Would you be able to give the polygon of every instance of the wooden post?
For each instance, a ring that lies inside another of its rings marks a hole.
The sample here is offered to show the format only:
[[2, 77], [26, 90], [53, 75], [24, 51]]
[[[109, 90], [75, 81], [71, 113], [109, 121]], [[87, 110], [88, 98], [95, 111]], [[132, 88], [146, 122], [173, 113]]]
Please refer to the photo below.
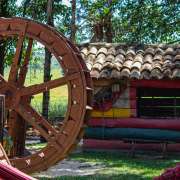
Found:
[[3, 143], [3, 131], [5, 119], [5, 96], [4, 95], [0, 95], [0, 141], [2, 145]]
[[9, 120], [10, 124], [8, 125], [9, 127], [9, 134], [11, 137], [13, 141], [13, 146], [11, 150], [11, 154], [10, 154], [12, 157], [15, 156], [21, 157], [24, 156], [25, 145], [26, 133], [26, 121], [13, 110], [12, 110], [10, 114]]

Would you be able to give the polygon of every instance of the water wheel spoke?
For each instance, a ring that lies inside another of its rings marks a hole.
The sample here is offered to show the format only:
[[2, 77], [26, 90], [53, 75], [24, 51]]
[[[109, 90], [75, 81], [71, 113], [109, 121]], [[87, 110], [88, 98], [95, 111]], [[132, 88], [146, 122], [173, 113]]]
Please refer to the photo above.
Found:
[[33, 109], [30, 105], [26, 104], [27, 105], [22, 105], [20, 104], [17, 109], [17, 112], [31, 125], [40, 132], [41, 135], [47, 140], [49, 140], [50, 137], [58, 135], [57, 134], [57, 132], [47, 120], [42, 117], [42, 115], [41, 115]]
[[13, 82], [15, 82], [17, 77], [18, 71], [19, 61], [21, 57], [21, 53], [23, 45], [24, 37], [25, 36], [20, 36], [18, 40], [15, 54], [13, 60], [10, 71], [9, 76], [9, 77], [8, 81]]
[[28, 67], [29, 63], [32, 50], [33, 43], [33, 39], [30, 38], [28, 42], [28, 47], [27, 45], [26, 53], [22, 67], [20, 69], [19, 77], [18, 81], [19, 85], [20, 85], [22, 86], [25, 82], [26, 77], [28, 69]]
[[27, 95], [29, 96], [44, 92], [57, 87], [64, 85], [68, 83], [68, 81], [75, 79], [79, 77], [79, 73], [73, 73], [73, 74], [53, 80], [39, 84], [34, 85], [26, 87], [23, 88], [19, 91], [21, 96], [25, 96]]

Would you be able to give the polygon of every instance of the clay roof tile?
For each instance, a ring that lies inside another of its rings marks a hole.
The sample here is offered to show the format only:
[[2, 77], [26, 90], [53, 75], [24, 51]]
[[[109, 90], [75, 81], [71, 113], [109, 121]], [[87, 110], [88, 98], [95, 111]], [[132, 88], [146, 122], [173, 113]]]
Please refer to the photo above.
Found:
[[129, 46], [126, 44], [99, 43], [93, 43], [85, 46], [81, 45], [80, 49], [82, 57], [83, 57], [86, 63], [88, 68], [91, 72], [91, 76], [98, 78], [102, 77], [107, 78], [115, 78], [120, 79], [124, 78], [135, 79], [159, 79], [168, 78], [175, 79], [180, 78], [180, 44], [170, 45], [163, 44], [157, 45], [148, 45], [134, 46], [136, 45]]

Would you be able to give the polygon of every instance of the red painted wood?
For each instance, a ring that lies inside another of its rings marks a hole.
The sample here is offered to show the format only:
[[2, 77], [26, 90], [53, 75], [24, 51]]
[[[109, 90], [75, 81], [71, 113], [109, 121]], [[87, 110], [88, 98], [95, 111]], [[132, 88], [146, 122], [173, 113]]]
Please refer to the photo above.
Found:
[[33, 178], [27, 175], [15, 168], [9, 165], [2, 163], [0, 163], [0, 179], [15, 180], [35, 180], [35, 178]]
[[137, 109], [131, 109], [131, 113], [130, 117], [132, 118], [136, 118], [137, 116]]
[[178, 163], [175, 167], [166, 169], [161, 175], [154, 178], [152, 179], [155, 180], [169, 180], [167, 179], [172, 180], [176, 180], [180, 179], [180, 163]]
[[88, 121], [88, 126], [95, 127], [108, 127], [125, 128], [149, 128], [173, 130], [180, 130], [180, 119], [176, 120], [172, 119], [148, 119], [132, 118], [128, 118], [114, 119], [108, 118], [104, 119], [98, 118], [93, 118]]
[[137, 115], [137, 108], [136, 105], [137, 107], [136, 103], [137, 105], [136, 101], [137, 89], [134, 87], [130, 87], [130, 95], [129, 93], [130, 102], [131, 116], [132, 117], [136, 117]]
[[129, 98], [132, 99], [136, 99], [136, 87], [131, 87], [133, 86], [130, 87]]
[[[114, 150], [127, 150], [133, 147], [131, 143], [125, 143], [122, 141], [114, 140], [108, 141], [110, 140], [106, 140], [88, 139], [84, 139], [83, 142], [83, 148], [86, 149], [97, 149]], [[160, 144], [153, 143], [143, 144], [139, 143], [135, 145], [135, 149], [138, 150], [149, 150], [158, 151], [162, 151], [162, 145]], [[167, 151], [170, 152], [179, 152], [180, 148], [180, 143], [176, 143], [178, 144], [168, 144], [167, 147]]]
[[133, 109], [137, 109], [137, 106], [136, 99], [130, 99], [130, 108]]
[[132, 80], [130, 84], [131, 87], [147, 87], [162, 88], [180, 88], [180, 80]]

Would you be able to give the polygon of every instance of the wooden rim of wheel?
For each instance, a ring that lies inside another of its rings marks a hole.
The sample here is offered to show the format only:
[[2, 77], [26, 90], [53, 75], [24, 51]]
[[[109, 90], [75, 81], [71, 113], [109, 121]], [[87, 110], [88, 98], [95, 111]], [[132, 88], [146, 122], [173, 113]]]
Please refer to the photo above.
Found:
[[[17, 37], [17, 42], [16, 49], [11, 66], [8, 80], [6, 81], [1, 74], [0, 79], [1, 83], [0, 88], [0, 94], [6, 94], [5, 92], [10, 92], [11, 96], [9, 97], [10, 101], [8, 101], [7, 108], [13, 110], [17, 113], [27, 122], [33, 127], [38, 130], [43, 137], [47, 140], [47, 146], [40, 151], [34, 154], [21, 158], [14, 158], [10, 159], [12, 165], [25, 172], [30, 173], [37, 171], [44, 170], [66, 157], [69, 152], [78, 142], [78, 140], [81, 136], [83, 129], [84, 120], [86, 119], [91, 108], [92, 86], [90, 75], [80, 54], [76, 47], [61, 34], [51, 27], [27, 19], [17, 18], [0, 18], [0, 38], [13, 37]], [[63, 77], [43, 83], [26, 87], [24, 85], [33, 42], [35, 39], [46, 47], [56, 58], [60, 64], [65, 74]], [[58, 130], [52, 126], [29, 104], [23, 100], [24, 97], [28, 97], [63, 85], [67, 85], [68, 89], [68, 108], [64, 119]], [[28, 39], [28, 43], [24, 60], [23, 63], [19, 70], [18, 61], [20, 57], [20, 52], [25, 38]]]

